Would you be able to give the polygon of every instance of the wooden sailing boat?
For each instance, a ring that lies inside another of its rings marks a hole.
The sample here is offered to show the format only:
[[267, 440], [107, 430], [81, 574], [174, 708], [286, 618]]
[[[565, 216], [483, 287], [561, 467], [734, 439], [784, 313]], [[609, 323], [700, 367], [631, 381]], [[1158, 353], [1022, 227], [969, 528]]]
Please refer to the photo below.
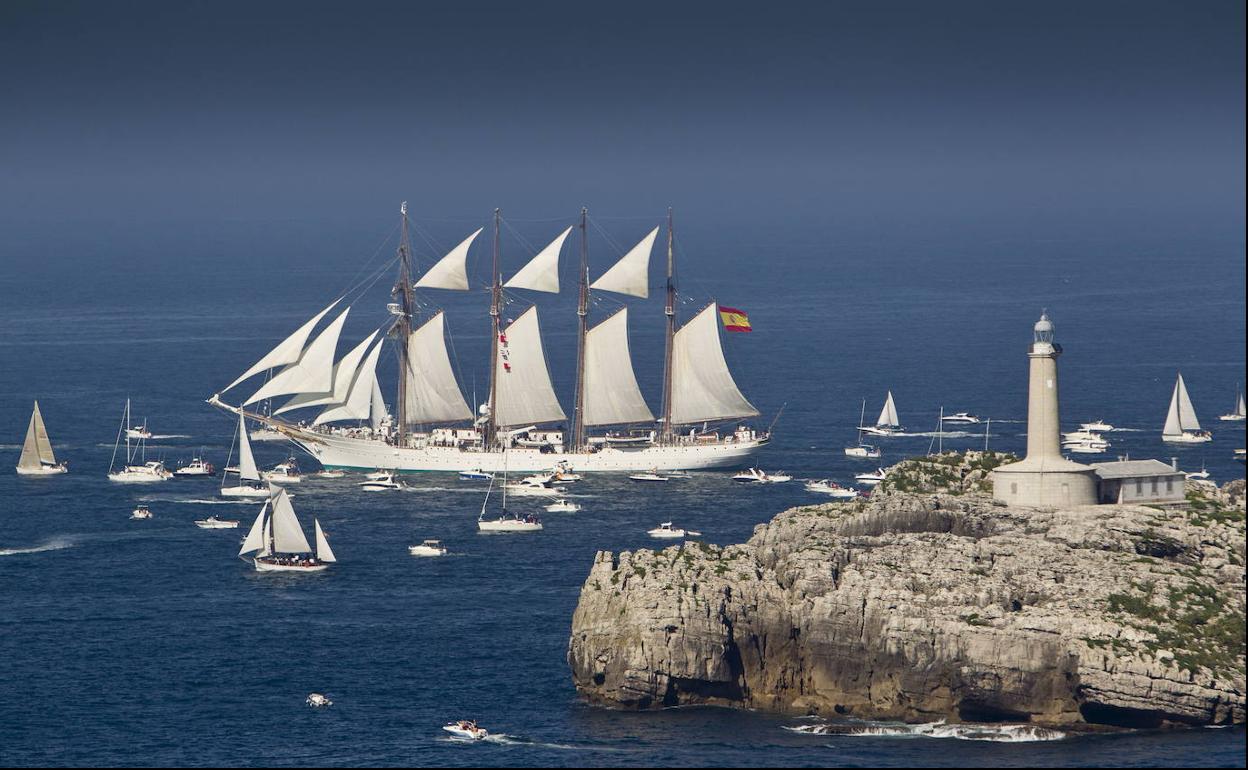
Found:
[[35, 400], [32, 413], [16, 470], [19, 475], [36, 476], [47, 476], [67, 473], [67, 464], [56, 460], [37, 401]]
[[1202, 430], [1183, 379], [1180, 372], [1177, 377], [1161, 439], [1168, 443], [1204, 443], [1212, 440], [1211, 434], [1207, 430]]
[[252, 554], [250, 559], [258, 572], [317, 572], [325, 570], [336, 558], [318, 521], [314, 518], [315, 550], [308, 542], [285, 490], [277, 488], [261, 510], [243, 542], [238, 555]]

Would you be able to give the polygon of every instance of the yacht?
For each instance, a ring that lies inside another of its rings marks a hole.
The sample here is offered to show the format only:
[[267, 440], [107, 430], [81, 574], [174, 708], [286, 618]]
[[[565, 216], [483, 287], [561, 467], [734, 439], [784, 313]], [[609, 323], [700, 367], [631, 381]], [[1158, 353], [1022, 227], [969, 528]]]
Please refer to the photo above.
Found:
[[555, 489], [552, 483], [552, 477], [547, 474], [536, 474], [525, 478], [517, 483], [505, 485], [507, 492], [515, 496], [528, 496], [553, 497], [559, 495], [559, 490]]
[[67, 473], [67, 464], [63, 462], [57, 463], [37, 401], [35, 401], [32, 413], [16, 470], [19, 475], [34, 476], [47, 476]]
[[447, 554], [447, 549], [438, 539], [427, 539], [418, 545], [409, 546], [409, 554], [413, 556], [426, 557], [432, 557], [443, 556]]
[[1192, 472], [1186, 472], [1184, 477], [1188, 480], [1198, 480], [1202, 481], [1209, 480], [1211, 475], [1202, 463], [1201, 471]]
[[[173, 474], [167, 470], [161, 461], [145, 461], [145, 439], [139, 439], [136, 446], [132, 447], [129, 431], [130, 425], [130, 400], [127, 399], [108, 474], [109, 480], [125, 483], [148, 483], [166, 481], [173, 478]], [[116, 464], [118, 452], [123, 436], [125, 440], [125, 454], [123, 463], [119, 469]]]
[[[270, 494], [269, 485], [261, 483], [261, 477], [252, 454], [248, 433], [243, 417], [240, 415], [238, 422], [237, 439], [239, 461], [237, 466], [230, 466], [229, 462], [233, 457], [233, 446], [222, 479], [222, 486], [219, 492], [224, 497], [267, 498]], [[227, 484], [230, 472], [237, 475], [237, 482], [233, 485]]]
[[194, 457], [188, 464], [181, 466], [173, 471], [173, 475], [178, 478], [194, 478], [211, 477], [215, 475], [215, 470], [214, 466], [198, 457]]
[[889, 437], [903, 435], [904, 431], [900, 423], [891, 389], [887, 394], [885, 403], [875, 425], [871, 426], [861, 424], [859, 430], [863, 433], [874, 436]]
[[302, 478], [295, 458], [291, 457], [285, 461], [277, 465], [271, 470], [264, 474], [264, 479], [273, 484], [282, 485], [301, 482]]
[[239, 527], [239, 521], [235, 520], [221, 520], [214, 515], [202, 520], [195, 520], [195, 525], [202, 529], [233, 529]]
[[459, 720], [459, 721], [447, 724], [443, 726], [443, 730], [457, 737], [472, 740], [482, 740], [488, 736], [488, 731], [478, 726], [475, 720]]
[[1168, 443], [1190, 444], [1210, 442], [1213, 438], [1210, 432], [1201, 428], [1183, 379], [1180, 373], [1177, 377], [1161, 439]]
[[808, 481], [804, 487], [806, 491], [819, 493], [828, 495], [836, 500], [844, 501], [857, 499], [860, 495], [858, 490], [842, 486], [830, 480]]
[[262, 508], [243, 542], [238, 555], [251, 554], [250, 560], [257, 572], [323, 572], [336, 558], [318, 521], [314, 518], [315, 551], [308, 542], [290, 501], [290, 497], [284, 489], [274, 487], [274, 493]]
[[130, 519], [141, 520], [151, 519], [153, 515], [147, 506], [143, 504], [140, 504], [131, 512]]
[[1245, 403], [1245, 398], [1242, 390], [1238, 390], [1237, 394], [1236, 405], [1232, 412], [1222, 415], [1218, 418], [1222, 421], [1235, 421], [1242, 422], [1246, 420]]
[[647, 531], [648, 535], [653, 538], [664, 539], [676, 539], [683, 538], [688, 536], [693, 537], [701, 536], [700, 532], [686, 530], [682, 528], [675, 527], [671, 521], [660, 523], [657, 527]]
[[559, 513], [573, 513], [581, 511], [581, 506], [564, 498], [560, 498], [545, 506], [546, 512]]
[[143, 425], [135, 427], [127, 427], [126, 432], [126, 437], [131, 439], [144, 440], [152, 438], [152, 433], [147, 428], [145, 422]]
[[316, 478], [327, 479], [337, 479], [344, 478], [346, 474], [343, 470], [329, 469], [322, 469], [315, 474]]
[[460, 480], [471, 481], [488, 481], [493, 478], [493, 474], [480, 469], [467, 470], [460, 471], [458, 475]]
[[886, 472], [883, 468], [879, 468], [874, 472], [870, 472], [860, 473], [855, 476], [855, 481], [859, 484], [864, 486], [873, 487], [882, 482], [886, 477]]
[[781, 472], [774, 474], [769, 474], [757, 468], [751, 468], [748, 470], [737, 474], [732, 477], [733, 481], [744, 483], [781, 483], [793, 480], [792, 476]]
[[879, 459], [882, 455], [881, 450], [876, 446], [864, 444], [860, 444], [853, 447], [845, 447], [844, 454], [848, 457], [859, 459]]
[[1104, 454], [1107, 450], [1109, 446], [1108, 442], [1101, 442], [1085, 440], [1084, 441], [1066, 442], [1063, 443], [1063, 449], [1068, 452], [1076, 454]]
[[630, 481], [641, 482], [664, 482], [668, 481], [668, 477], [659, 474], [654, 469], [648, 472], [633, 474], [628, 477]]
[[1114, 426], [1102, 420], [1097, 420], [1089, 423], [1084, 423], [1080, 425], [1080, 431], [1095, 433], [1111, 432], [1115, 430]]
[[943, 415], [941, 419], [944, 422], [963, 424], [979, 424], [983, 421], [980, 417], [966, 412], [958, 412], [950, 415]]
[[396, 480], [393, 473], [385, 472], [370, 474], [365, 481], [357, 485], [364, 491], [393, 491], [403, 489], [403, 485]]
[[[503, 476], [500, 494], [501, 502], [499, 516], [494, 519], [486, 519], [486, 512], [494, 485], [494, 479], [490, 480], [478, 518], [478, 530], [482, 532], [534, 532], [543, 530], [542, 522], [535, 516], [531, 515], [521, 516], [507, 510], [507, 497], [510, 490], [514, 495], [514, 488], [518, 485], [511, 485], [507, 483], [506, 457], [504, 457]], [[544, 487], [529, 487], [533, 489], [544, 489]], [[556, 490], [550, 489], [552, 493]]]

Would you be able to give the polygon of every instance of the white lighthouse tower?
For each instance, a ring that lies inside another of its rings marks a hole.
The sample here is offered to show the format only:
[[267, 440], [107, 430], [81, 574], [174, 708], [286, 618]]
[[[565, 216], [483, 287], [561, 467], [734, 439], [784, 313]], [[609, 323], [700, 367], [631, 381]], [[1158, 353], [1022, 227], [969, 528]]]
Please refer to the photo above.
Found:
[[1064, 506], [1091, 505], [1097, 503], [1097, 477], [1093, 468], [1067, 460], [1061, 455], [1057, 361], [1063, 349], [1054, 342], [1054, 325], [1045, 313], [1034, 327], [1034, 338], [1029, 350], [1029, 390], [1027, 455], [1022, 461], [997, 468], [993, 475], [993, 494], [995, 499], [1014, 505], [1031, 506]]

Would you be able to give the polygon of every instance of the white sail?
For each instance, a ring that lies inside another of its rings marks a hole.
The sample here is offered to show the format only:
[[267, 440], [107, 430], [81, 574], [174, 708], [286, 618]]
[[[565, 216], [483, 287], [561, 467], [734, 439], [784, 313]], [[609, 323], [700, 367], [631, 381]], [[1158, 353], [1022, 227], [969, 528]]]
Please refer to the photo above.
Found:
[[333, 386], [333, 362], [340, 334], [350, 311], [349, 306], [309, 344], [297, 362], [284, 369], [267, 382], [243, 404], [248, 405], [276, 396], [306, 393], [325, 394], [330, 392]]
[[379, 430], [388, 419], [389, 415], [378, 381], [373, 377], [370, 413], [370, 424], [373, 430]]
[[319, 520], [314, 519], [314, 523], [316, 546], [316, 551], [315, 555], [318, 560], [325, 563], [331, 563], [336, 562], [336, 558], [319, 523]]
[[265, 521], [269, 505], [266, 501], [250, 529], [240, 548], [239, 556], [249, 552], [266, 550], [267, 544], [265, 529]]
[[321, 406], [343, 403], [348, 396], [360, 364], [378, 333], [376, 330], [342, 357], [333, 367], [333, 385], [330, 393], [301, 393], [288, 401], [272, 413], [275, 416], [296, 409], [315, 406]]
[[564, 243], [573, 228], [569, 226], [509, 280], [503, 284], [506, 288], [519, 288], [551, 293], [557, 293], [559, 289], [558, 260]]
[[279, 553], [310, 553], [312, 550], [302, 530], [289, 499], [289, 495], [283, 490], [279, 490], [272, 500], [272, 524], [274, 552]]
[[466, 270], [466, 260], [469, 248], [484, 228], [479, 228], [432, 266], [414, 285], [418, 288], [435, 288], [453, 290], [469, 290], [469, 285]]
[[631, 360], [627, 322], [627, 308], [623, 308], [588, 331], [585, 336], [583, 418], [584, 425], [608, 425], [628, 423], [651, 422], [655, 419], [639, 389]]
[[17, 467], [25, 469], [39, 468], [43, 465], [56, 465], [55, 456], [41, 414], [37, 400], [34, 405], [30, 421]]
[[444, 314], [440, 311], [411, 333], [408, 338], [406, 405], [406, 417], [409, 424], [419, 424], [470, 420], [473, 414], [463, 396], [453, 371], [446, 347], [444, 328]]
[[876, 424], [879, 427], [899, 428], [900, 424], [893, 396], [890, 389], [887, 395], [886, 400]]
[[1173, 391], [1166, 422], [1163, 431], [1163, 435], [1180, 435], [1187, 431], [1199, 431], [1201, 428], [1181, 374], [1179, 374]]
[[384, 338], [377, 342], [357, 372], [355, 380], [344, 403], [329, 407], [315, 418], [313, 425], [346, 420], [363, 420], [369, 418], [373, 385], [376, 381], [376, 367], [384, 342]]
[[714, 420], [754, 416], [759, 413], [744, 397], [733, 380], [723, 353], [716, 314], [717, 307], [713, 302], [676, 332], [673, 342], [671, 418], [674, 425]]
[[240, 410], [239, 421], [239, 475], [240, 481], [259, 481], [261, 477], [256, 466], [251, 448], [247, 430], [243, 416]]
[[1248, 415], [1245, 410], [1245, 398], [1242, 392], [1238, 394], [1236, 406], [1234, 414], [1242, 418]]
[[553, 389], [541, 339], [536, 306], [528, 309], [506, 328], [500, 336], [496, 365], [497, 381], [494, 419], [499, 427], [510, 427], [559, 421], [566, 418]]
[[643, 298], [648, 298], [649, 280], [649, 259], [660, 228], [656, 227], [618, 261], [610, 269], [591, 284], [590, 289], [603, 290]]
[[243, 374], [221, 392], [225, 392], [254, 375], [267, 370], [289, 365], [298, 361], [303, 350], [307, 339], [315, 327], [326, 314], [341, 301], [341, 298], [332, 303], [280, 343]]

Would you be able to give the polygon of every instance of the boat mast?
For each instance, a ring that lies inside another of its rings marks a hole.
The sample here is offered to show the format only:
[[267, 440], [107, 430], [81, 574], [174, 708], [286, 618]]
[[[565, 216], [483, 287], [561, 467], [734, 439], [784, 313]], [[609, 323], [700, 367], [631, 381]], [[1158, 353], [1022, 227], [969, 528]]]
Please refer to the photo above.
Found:
[[398, 444], [403, 447], [406, 443], [407, 431], [407, 399], [408, 343], [411, 331], [411, 320], [414, 306], [413, 287], [411, 279], [411, 255], [409, 235], [409, 222], [407, 214], [407, 201], [401, 204], [401, 237], [398, 252], [400, 266], [398, 282], [392, 291], [392, 296], [399, 296], [401, 312], [391, 334], [397, 339], [398, 380], [397, 387], [397, 402]]
[[574, 429], [572, 447], [574, 451], [581, 449], [585, 441], [584, 416], [584, 376], [589, 294], [587, 245], [587, 208], [583, 207], [580, 226], [581, 232], [581, 260], [579, 276], [578, 331], [578, 343], [574, 416]]
[[673, 227], [672, 210], [669, 206], [667, 236], [667, 270], [665, 315], [667, 320], [665, 350], [663, 388], [662, 443], [671, 443], [674, 434], [671, 423], [672, 396], [673, 353], [675, 326], [675, 295], [674, 270]]
[[496, 410], [497, 386], [497, 362], [499, 351], [501, 329], [500, 320], [502, 293], [500, 265], [500, 209], [496, 208], [494, 214], [494, 233], [492, 279], [492, 298], [489, 312], [492, 320], [492, 337], [490, 369], [489, 421], [486, 426], [484, 441], [486, 447], [492, 446], [497, 435]]

